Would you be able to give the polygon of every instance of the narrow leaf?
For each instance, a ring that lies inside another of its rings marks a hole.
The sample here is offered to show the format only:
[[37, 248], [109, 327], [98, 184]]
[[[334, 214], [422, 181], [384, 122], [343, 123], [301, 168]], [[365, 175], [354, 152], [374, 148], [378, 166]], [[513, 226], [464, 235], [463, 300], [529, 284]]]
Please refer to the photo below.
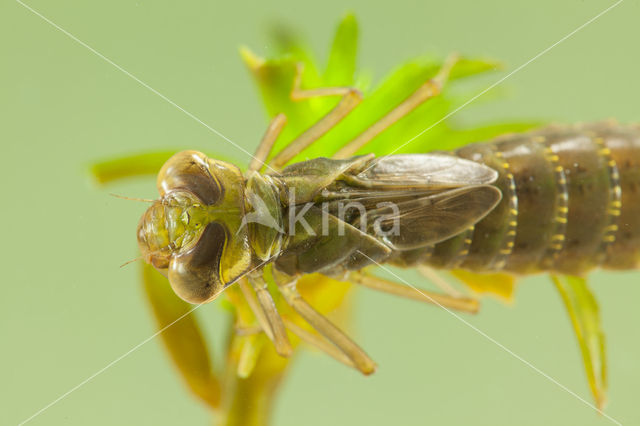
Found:
[[[90, 172], [98, 184], [105, 184], [120, 180], [136, 177], [155, 177], [165, 162], [173, 155], [182, 149], [173, 149], [175, 150], [158, 151], [154, 151], [95, 162], [90, 168]], [[238, 164], [224, 155], [219, 155], [214, 153], [213, 158]]]
[[[265, 59], [258, 56], [247, 48], [242, 48], [240, 52], [243, 59], [257, 85], [269, 117], [282, 113], [287, 116], [287, 123], [275, 147], [276, 152], [313, 124], [337, 102], [337, 98], [319, 98], [296, 101], [291, 99], [291, 92], [298, 62], [290, 56], [274, 59]], [[318, 83], [311, 83], [310, 73], [308, 67], [304, 68], [302, 76], [302, 88], [309, 88], [323, 87]]]
[[[366, 94], [362, 103], [330, 132], [324, 136], [309, 149], [304, 152], [304, 156], [309, 157], [326, 156], [332, 154], [388, 113], [437, 72], [438, 64], [432, 61], [415, 60], [407, 63], [399, 67], [370, 93]], [[437, 97], [423, 105], [413, 112], [402, 119], [373, 140], [361, 151], [385, 154], [392, 150], [402, 142], [405, 135], [413, 132], [407, 128], [417, 128], [431, 117], [440, 117], [446, 113], [446, 105], [441, 97]]]
[[[424, 59], [417, 58], [406, 62], [397, 68], [388, 76], [370, 93], [365, 95], [364, 101], [331, 132], [321, 138], [320, 142], [304, 153], [310, 157], [335, 152], [389, 112], [407, 98], [423, 84], [437, 73], [442, 62], [428, 58]], [[428, 100], [375, 138], [363, 149], [362, 153], [372, 152], [381, 155], [391, 152], [399, 153], [412, 152], [425, 152], [437, 149], [444, 149], [443, 145], [450, 135], [455, 134], [456, 129], [450, 127], [446, 121], [439, 122], [451, 109], [451, 103], [446, 94], [447, 86], [445, 86], [445, 93]], [[495, 69], [496, 63], [484, 60], [462, 58], [452, 70], [450, 82]], [[409, 144], [403, 145], [427, 128], [434, 126]]]
[[145, 292], [152, 309], [158, 330], [163, 330], [160, 336], [171, 358], [189, 389], [212, 409], [218, 408], [220, 400], [220, 385], [213, 371], [210, 355], [196, 317], [193, 313], [186, 315], [193, 307], [176, 296], [165, 277], [158, 273], [152, 266], [144, 264], [142, 272]]
[[513, 300], [515, 285], [515, 278], [511, 275], [503, 273], [475, 273], [464, 270], [452, 270], [451, 274], [463, 283], [473, 291], [480, 294], [486, 293], [494, 296], [504, 301], [509, 302]]
[[588, 287], [585, 279], [572, 276], [560, 276], [552, 275], [551, 277], [562, 298], [567, 310], [576, 334], [582, 355], [589, 385], [597, 406], [601, 410], [606, 402], [606, 395], [607, 379], [606, 372], [605, 339], [601, 326], [601, 321], [597, 301]]
[[132, 155], [109, 160], [101, 161], [93, 164], [91, 168], [91, 173], [98, 183], [102, 184], [109, 183], [116, 180], [139, 176], [155, 176], [163, 165], [177, 150], [171, 151], [161, 151], [144, 153], [136, 155]]
[[455, 65], [452, 70], [450, 80], [455, 80], [491, 71], [497, 71], [503, 68], [501, 63], [490, 59], [472, 58], [461, 58]]
[[354, 75], [356, 66], [358, 30], [357, 22], [353, 14], [348, 14], [343, 19], [338, 26], [332, 46], [324, 76], [323, 83], [329, 87], [336, 86], [347, 86], [353, 84]]
[[285, 23], [281, 23], [272, 27], [270, 33], [270, 37], [276, 50], [279, 52], [278, 59], [288, 58], [303, 64], [305, 68], [305, 79], [307, 83], [316, 84], [320, 82], [320, 75], [313, 52], [305, 42], [299, 31], [289, 26]]

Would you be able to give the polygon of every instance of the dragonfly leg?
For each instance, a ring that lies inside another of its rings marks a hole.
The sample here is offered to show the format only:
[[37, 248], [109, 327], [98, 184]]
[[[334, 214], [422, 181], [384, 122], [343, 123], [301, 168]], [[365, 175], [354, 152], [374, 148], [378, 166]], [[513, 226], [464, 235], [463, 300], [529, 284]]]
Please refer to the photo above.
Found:
[[279, 114], [273, 118], [268, 127], [257, 149], [249, 166], [249, 171], [259, 171], [266, 163], [268, 157], [287, 120], [285, 114]]
[[325, 339], [317, 334], [309, 331], [298, 325], [294, 322], [286, 318], [283, 318], [286, 328], [303, 341], [321, 351], [329, 355], [338, 361], [350, 367], [355, 368], [354, 363], [342, 352], [335, 346], [330, 343]]
[[238, 282], [238, 286], [242, 292], [247, 303], [258, 322], [258, 325], [246, 325], [242, 326], [236, 325], [236, 330], [239, 331], [238, 335], [250, 335], [255, 334], [256, 328], [260, 332], [264, 332], [271, 341], [273, 341], [273, 333], [265, 314], [250, 286], [246, 280], [243, 279]]
[[456, 297], [444, 294], [436, 293], [426, 290], [413, 287], [382, 279], [368, 274], [356, 272], [350, 274], [350, 281], [365, 287], [410, 299], [433, 304], [449, 309], [459, 310], [464, 312], [477, 313], [479, 306], [479, 302], [475, 299], [463, 297]]
[[265, 333], [273, 343], [278, 354], [284, 357], [289, 357], [292, 352], [292, 347], [288, 339], [282, 318], [277, 311], [275, 304], [270, 294], [267, 289], [266, 283], [261, 276], [251, 275], [249, 281], [254, 290], [257, 297], [257, 303], [252, 291], [247, 284], [245, 280], [241, 280], [239, 284], [244, 296], [262, 328]]
[[426, 101], [440, 94], [443, 87], [447, 80], [454, 65], [458, 62], [459, 58], [457, 54], [451, 54], [445, 61], [441, 68], [436, 75], [421, 86], [401, 103], [381, 118], [353, 140], [349, 142], [336, 153], [333, 157], [340, 159], [349, 157], [353, 155], [375, 137], [391, 126]]
[[291, 99], [295, 101], [318, 97], [333, 96], [341, 96], [342, 98], [338, 104], [327, 114], [299, 136], [290, 143], [272, 159], [270, 165], [276, 168], [280, 168], [298, 154], [309, 146], [342, 120], [362, 101], [362, 94], [357, 89], [349, 87], [343, 87], [321, 88], [304, 90], [300, 88], [303, 68], [300, 63], [296, 70], [293, 88], [291, 94]]
[[278, 284], [280, 290], [288, 304], [304, 319], [315, 329], [341, 351], [360, 372], [367, 375], [375, 371], [376, 365], [374, 361], [352, 340], [329, 320], [317, 311], [307, 302], [302, 297], [296, 289], [296, 281], [292, 281], [284, 284]]
[[463, 293], [455, 288], [448, 282], [444, 279], [435, 271], [431, 268], [427, 266], [421, 265], [416, 268], [420, 274], [436, 285], [441, 289], [447, 294], [451, 296], [460, 298], [465, 297]]

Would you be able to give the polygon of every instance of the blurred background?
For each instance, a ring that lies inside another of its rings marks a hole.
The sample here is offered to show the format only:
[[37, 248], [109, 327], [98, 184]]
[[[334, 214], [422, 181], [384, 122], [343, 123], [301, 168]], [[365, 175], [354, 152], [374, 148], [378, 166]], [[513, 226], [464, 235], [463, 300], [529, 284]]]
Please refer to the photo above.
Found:
[[[149, 150], [188, 148], [221, 153], [240, 164], [249, 162], [246, 155], [17, 2], [9, 1], [0, 4], [0, 125], [2, 196], [0, 340], [0, 423], [16, 425], [154, 333], [154, 326], [140, 285], [138, 265], [118, 266], [137, 255], [134, 231], [145, 204], [112, 198], [107, 193], [156, 198], [154, 181], [148, 178], [98, 189], [87, 173], [93, 161]], [[612, 5], [612, 1], [578, 0], [525, 2], [452, 0], [447, 2], [408, 0], [381, 2], [347, 0], [246, 2], [60, 1], [29, 0], [29, 6], [252, 153], [265, 129], [265, 117], [253, 84], [238, 55], [238, 47], [245, 44], [261, 55], [274, 53], [267, 34], [283, 22], [301, 31], [323, 64], [336, 23], [346, 11], [354, 11], [360, 23], [360, 66], [378, 79], [406, 59], [429, 52], [443, 56], [452, 51], [503, 60], [507, 70], [476, 78], [469, 93], [477, 93]], [[610, 421], [444, 311], [433, 307], [362, 290], [355, 292], [352, 333], [380, 365], [377, 374], [366, 378], [323, 356], [305, 351], [295, 362], [276, 405], [274, 425], [368, 424], [607, 425]], [[505, 83], [455, 116], [468, 124], [529, 118], [571, 123], [616, 118], [623, 122], [639, 121], [638, 51], [640, 3], [627, 0], [508, 79]], [[158, 341], [153, 339], [31, 421], [32, 425], [211, 424], [210, 413], [187, 393]], [[591, 403], [577, 343], [560, 299], [546, 276], [521, 280], [513, 307], [487, 299], [480, 314], [465, 319]], [[593, 273], [592, 287], [600, 303], [607, 338], [610, 375], [608, 414], [624, 424], [640, 424], [636, 393], [640, 377], [639, 301], [640, 273]], [[215, 357], [220, 358], [226, 314], [216, 302], [199, 309]], [[407, 271], [406, 277], [419, 284], [420, 277]]]

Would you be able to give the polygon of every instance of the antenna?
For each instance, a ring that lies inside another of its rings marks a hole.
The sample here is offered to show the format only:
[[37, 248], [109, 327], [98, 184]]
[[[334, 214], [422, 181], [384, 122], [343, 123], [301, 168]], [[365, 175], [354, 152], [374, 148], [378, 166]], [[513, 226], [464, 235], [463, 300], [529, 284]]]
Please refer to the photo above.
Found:
[[122, 268], [130, 264], [139, 260], [143, 259], [144, 255], [141, 255], [137, 257], [126, 262], [121, 265], [120, 264], [120, 268]]
[[143, 202], [152, 203], [156, 201], [156, 200], [142, 198], [132, 197], [125, 196], [113, 193], [109, 193], [109, 195], [113, 196], [113, 197], [126, 200], [139, 201]]

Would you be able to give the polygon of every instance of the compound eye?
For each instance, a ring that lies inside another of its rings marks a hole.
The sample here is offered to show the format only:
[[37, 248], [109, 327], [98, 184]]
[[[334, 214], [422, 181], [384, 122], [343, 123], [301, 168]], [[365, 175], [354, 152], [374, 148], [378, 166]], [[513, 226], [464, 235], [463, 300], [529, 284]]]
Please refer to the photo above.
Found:
[[174, 256], [169, 264], [168, 277], [174, 292], [181, 298], [189, 303], [198, 304], [212, 300], [225, 286], [220, 277], [220, 267], [221, 259], [227, 237], [224, 227], [217, 223], [210, 223], [203, 231], [199, 241], [188, 251]]
[[195, 151], [183, 151], [176, 154], [167, 161], [163, 166], [158, 176], [157, 186], [161, 196], [163, 196], [167, 193], [176, 190], [181, 190], [190, 192], [198, 197], [203, 204], [210, 205], [216, 204], [222, 197], [225, 192], [222, 185], [210, 171], [207, 157], [202, 153]]

